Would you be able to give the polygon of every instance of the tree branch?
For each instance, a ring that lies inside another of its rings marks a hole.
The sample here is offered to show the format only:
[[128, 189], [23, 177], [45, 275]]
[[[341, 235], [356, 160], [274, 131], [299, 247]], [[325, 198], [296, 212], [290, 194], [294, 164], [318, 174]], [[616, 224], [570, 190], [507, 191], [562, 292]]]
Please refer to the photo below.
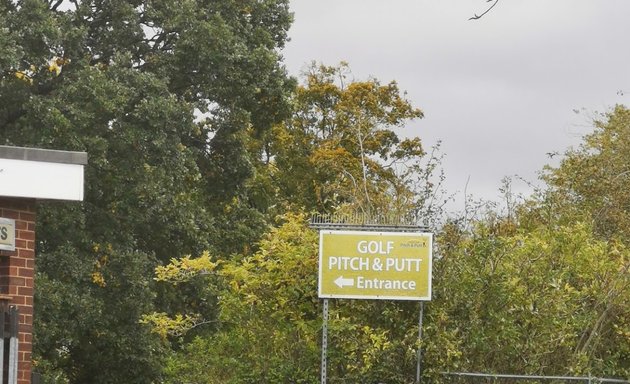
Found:
[[53, 11], [57, 11], [58, 7], [62, 4], [64, 0], [58, 0], [53, 4], [51, 3], [52, 5], [50, 9]]
[[494, 3], [487, 9], [483, 13], [479, 15], [476, 14], [472, 17], [468, 19], [470, 20], [477, 20], [481, 18], [493, 9], [499, 1], [500, 0], [487, 0], [488, 3], [494, 1]]
[[365, 155], [363, 143], [363, 139], [361, 129], [361, 124], [358, 124], [357, 127], [359, 147], [360, 147], [361, 161], [362, 170], [363, 176], [363, 186], [366, 199], [370, 213], [372, 210], [372, 206], [367, 186], [367, 168], [365, 160]]

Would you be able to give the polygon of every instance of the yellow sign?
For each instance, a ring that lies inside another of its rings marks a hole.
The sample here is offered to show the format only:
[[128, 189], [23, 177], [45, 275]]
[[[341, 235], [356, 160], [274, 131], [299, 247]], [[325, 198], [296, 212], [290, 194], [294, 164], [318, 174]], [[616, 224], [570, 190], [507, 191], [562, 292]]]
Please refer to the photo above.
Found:
[[0, 250], [15, 251], [15, 220], [3, 218], [0, 218]]
[[319, 280], [319, 298], [339, 298], [405, 300], [427, 301], [431, 299], [432, 258], [432, 233], [377, 232], [354, 231], [320, 231]]

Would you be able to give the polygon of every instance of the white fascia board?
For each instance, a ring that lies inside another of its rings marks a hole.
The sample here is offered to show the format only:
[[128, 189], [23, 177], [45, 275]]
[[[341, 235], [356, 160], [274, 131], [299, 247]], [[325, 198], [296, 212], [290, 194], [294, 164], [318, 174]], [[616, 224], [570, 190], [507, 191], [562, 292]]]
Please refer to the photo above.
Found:
[[82, 201], [84, 196], [84, 164], [77, 164], [0, 158], [0, 196], [42, 199], [48, 199]]

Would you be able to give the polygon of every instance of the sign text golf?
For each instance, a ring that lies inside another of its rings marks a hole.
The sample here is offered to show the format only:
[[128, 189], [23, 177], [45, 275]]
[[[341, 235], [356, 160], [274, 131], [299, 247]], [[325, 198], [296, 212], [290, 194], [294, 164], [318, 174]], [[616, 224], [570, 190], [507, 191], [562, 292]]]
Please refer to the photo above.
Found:
[[432, 235], [428, 233], [347, 231], [329, 231], [320, 231], [319, 282], [319, 298], [343, 298], [429, 301], [431, 297]]

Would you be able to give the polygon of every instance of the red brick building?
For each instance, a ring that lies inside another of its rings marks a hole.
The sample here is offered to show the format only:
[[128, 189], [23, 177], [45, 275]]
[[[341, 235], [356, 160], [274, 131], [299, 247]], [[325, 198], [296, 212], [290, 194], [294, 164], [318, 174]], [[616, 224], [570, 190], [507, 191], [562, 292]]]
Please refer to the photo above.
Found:
[[87, 163], [87, 154], [83, 152], [58, 151], [4, 146], [0, 146], [0, 336], [0, 379], [0, 384], [31, 384], [31, 372], [32, 331], [34, 315], [33, 300], [36, 253], [37, 201], [51, 199], [58, 200], [83, 201], [83, 179], [84, 167]]

